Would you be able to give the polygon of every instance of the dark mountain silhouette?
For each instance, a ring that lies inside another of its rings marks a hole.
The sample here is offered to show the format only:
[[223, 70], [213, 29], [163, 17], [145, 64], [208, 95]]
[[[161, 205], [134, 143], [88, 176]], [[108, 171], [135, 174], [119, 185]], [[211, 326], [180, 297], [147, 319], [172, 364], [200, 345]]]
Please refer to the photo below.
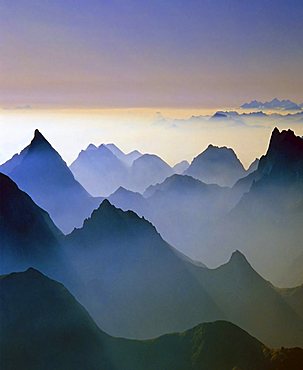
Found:
[[224, 316], [192, 276], [188, 269], [187, 259], [183, 257], [163, 240], [152, 225], [132, 212], [125, 212], [112, 206], [108, 201], [104, 200], [98, 210], [94, 211], [90, 219], [85, 221], [82, 229], [74, 230], [67, 238], [67, 251], [69, 259], [85, 284], [84, 290], [78, 293], [80, 300], [87, 308], [99, 325], [112, 335], [142, 338], [152, 337], [164, 333], [179, 330], [183, 330], [205, 320], [212, 320], [216, 317], [224, 318]]
[[270, 349], [235, 325], [223, 321], [201, 324], [183, 333], [170, 334], [148, 341], [135, 341], [110, 337], [98, 328], [85, 310], [62, 285], [33, 269], [0, 277], [0, 321], [1, 325], [0, 348], [1, 370], [54, 370], [64, 370], [68, 369], [79, 370], [146, 370], [163, 369], [186, 370], [231, 370], [235, 369], [252, 370], [301, 370], [303, 350], [298, 348], [275, 350]]
[[18, 155], [13, 156], [13, 158], [0, 167], [0, 171], [5, 173], [13, 179], [21, 189], [28, 193], [37, 204], [48, 212], [55, 223], [64, 232], [70, 231], [76, 226], [80, 226], [84, 218], [90, 215], [93, 209], [98, 206], [100, 200], [92, 198], [81, 185], [77, 182], [66, 164], [55, 150], [38, 130], [36, 130], [33, 139], [28, 147], [27, 147]]
[[189, 162], [185, 160], [182, 161], [174, 165], [173, 169], [175, 174], [181, 174], [185, 171], [186, 171], [189, 166]]
[[[303, 207], [299, 206], [303, 204], [303, 140], [290, 130], [280, 132], [274, 128], [267, 152], [260, 160], [257, 170], [238, 182], [235, 187], [242, 187], [246, 192], [239, 203], [221, 223], [214, 226], [212, 241], [205, 243], [205, 248], [220, 248], [221, 258], [225, 258], [230, 254], [232, 249], [237, 248], [243, 251], [250, 259], [261, 273], [277, 285], [288, 286], [301, 284], [303, 276], [297, 272], [302, 270], [303, 263], [302, 250], [301, 230], [303, 219]], [[294, 267], [295, 261], [301, 261], [301, 266]], [[221, 259], [216, 259], [218, 264]]]
[[194, 158], [189, 167], [184, 173], [207, 183], [217, 184], [221, 186], [230, 186], [234, 185], [236, 181], [245, 175], [245, 170], [243, 166], [232, 149], [224, 147], [217, 147], [210, 144], [207, 149], [196, 157]]
[[[127, 181], [128, 170], [125, 164], [112, 152], [113, 148], [111, 149], [103, 144], [98, 147], [99, 148], [90, 146], [85, 150], [81, 151], [76, 160], [71, 164], [70, 168], [76, 178], [89, 192], [95, 196], [106, 196], [112, 193], [121, 185]], [[120, 149], [114, 147], [118, 150]]]
[[107, 336], [100, 331], [85, 310], [61, 284], [46, 277], [36, 270], [31, 268], [25, 272], [12, 274], [0, 277], [0, 323], [1, 327], [0, 344], [1, 369], [5, 370], [38, 369], [51, 370], [82, 369], [111, 369], [103, 343]]
[[229, 261], [225, 264], [215, 269], [199, 269], [196, 276], [204, 288], [218, 305], [220, 308], [224, 306], [224, 312], [229, 321], [234, 323], [258, 337], [265, 343], [275, 347], [282, 345], [303, 345], [303, 310], [300, 315], [294, 310], [292, 305], [285, 301], [273, 286], [273, 285], [260, 276], [251, 266], [245, 257], [241, 252], [237, 251], [232, 254]]
[[128, 189], [134, 191], [142, 192], [149, 186], [161, 182], [166, 178], [173, 174], [173, 169], [165, 162], [159, 157], [155, 155], [149, 154], [144, 154], [133, 162], [131, 169], [130, 176], [130, 181]]
[[1, 257], [0, 270], [2, 274], [32, 266], [43, 267], [46, 271], [50, 271], [51, 262], [56, 261], [60, 253], [59, 241], [62, 237], [61, 233], [55, 226], [47, 213], [35, 204], [29, 196], [18, 188], [16, 184], [8, 177], [0, 172], [0, 250]]
[[274, 287], [255, 272], [240, 252], [235, 253], [228, 263], [215, 270], [211, 270], [190, 260], [163, 241], [152, 225], [132, 212], [125, 212], [112, 206], [106, 199], [85, 223], [82, 229], [75, 230], [67, 238], [68, 257], [84, 284], [84, 288], [76, 294], [99, 325], [112, 335], [140, 338], [154, 337], [162, 333], [178, 331], [206, 321], [221, 319], [231, 320], [256, 336], [269, 345], [303, 345], [303, 321], [276, 291]]

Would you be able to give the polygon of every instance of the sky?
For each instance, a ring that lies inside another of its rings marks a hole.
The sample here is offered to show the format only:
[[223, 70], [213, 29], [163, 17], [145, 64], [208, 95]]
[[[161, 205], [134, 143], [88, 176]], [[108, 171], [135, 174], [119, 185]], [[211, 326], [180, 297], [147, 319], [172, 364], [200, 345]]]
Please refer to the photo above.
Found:
[[253, 99], [268, 100], [274, 97], [291, 99], [302, 103], [303, 67], [303, 0], [160, 0], [147, 1], [137, 0], [0, 0], [0, 107], [17, 107], [27, 105], [34, 107], [99, 108], [160, 107], [183, 108], [236, 107], [245, 101]]
[[[266, 151], [271, 131], [276, 122], [265, 122], [257, 128], [252, 124], [241, 127], [233, 125], [209, 125], [187, 120], [193, 115], [211, 115], [219, 109], [236, 109], [244, 102], [252, 100], [290, 99], [303, 104], [303, 25], [303, 0], [163, 0], [0, 0], [0, 164], [31, 141], [35, 127], [40, 129], [68, 163], [72, 162], [80, 151], [90, 143], [98, 144], [113, 142], [126, 151], [137, 149], [145, 152], [158, 154], [171, 165], [183, 159], [190, 160], [210, 144], [233, 147], [245, 166]], [[303, 135], [303, 125], [290, 125], [288, 120], [281, 128], [293, 127], [298, 135]], [[181, 119], [183, 124], [175, 124], [175, 119]]]

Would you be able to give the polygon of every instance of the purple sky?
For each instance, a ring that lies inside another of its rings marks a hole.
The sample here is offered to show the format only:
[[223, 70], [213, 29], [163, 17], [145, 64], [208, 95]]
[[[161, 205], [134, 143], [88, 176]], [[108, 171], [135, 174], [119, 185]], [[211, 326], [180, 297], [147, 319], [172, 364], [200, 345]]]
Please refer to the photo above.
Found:
[[237, 106], [250, 99], [270, 100], [274, 97], [289, 98], [302, 104], [303, 68], [303, 0], [228, 0], [170, 0], [137, 1], [119, 0], [0, 0], [0, 106], [31, 105], [35, 107], [180, 107], [187, 108], [194, 107]]

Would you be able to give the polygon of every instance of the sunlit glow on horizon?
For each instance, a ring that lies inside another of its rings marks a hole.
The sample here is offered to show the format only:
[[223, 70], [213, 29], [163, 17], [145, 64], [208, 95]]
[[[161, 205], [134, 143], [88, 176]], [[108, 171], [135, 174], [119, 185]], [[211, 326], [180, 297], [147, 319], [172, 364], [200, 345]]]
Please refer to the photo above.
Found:
[[[207, 119], [217, 110], [201, 109], [194, 110], [184, 109], [172, 109], [134, 108], [132, 109], [31, 109], [1, 109], [0, 114], [0, 129], [3, 134], [0, 138], [0, 163], [4, 162], [27, 145], [33, 137], [33, 132], [37, 128], [44, 134], [47, 139], [62, 156], [65, 161], [69, 164], [76, 158], [80, 150], [84, 149], [91, 143], [96, 145], [113, 142], [124, 151], [128, 152], [137, 149], [145, 153], [153, 153], [160, 156], [171, 165], [185, 159], [190, 161], [210, 144], [232, 147], [246, 168], [255, 158], [265, 153], [270, 135], [274, 125], [282, 129], [291, 128], [299, 135], [303, 135], [303, 125], [287, 123], [278, 124], [273, 120], [268, 121], [264, 124], [248, 124], [244, 126], [223, 125]], [[189, 121], [190, 116], [206, 116], [205, 121]]]

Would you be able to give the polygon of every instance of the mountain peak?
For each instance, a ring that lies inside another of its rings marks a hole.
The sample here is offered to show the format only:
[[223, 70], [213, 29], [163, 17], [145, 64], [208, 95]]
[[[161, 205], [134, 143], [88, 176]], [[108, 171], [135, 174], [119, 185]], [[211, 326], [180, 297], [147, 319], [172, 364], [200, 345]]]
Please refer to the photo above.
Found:
[[294, 131], [290, 130], [291, 129], [279, 131], [277, 127], [275, 127], [272, 133], [268, 150], [267, 155], [273, 152], [280, 152], [284, 154], [293, 158], [298, 157], [303, 158], [303, 141], [301, 137], [295, 135]]
[[102, 209], [111, 208], [115, 208], [110, 202], [108, 199], [104, 199], [101, 204], [100, 203], [99, 209], [104, 208]]
[[245, 256], [241, 251], [237, 250], [235, 250], [232, 254], [230, 258], [229, 262], [244, 262], [248, 263], [248, 262]]
[[44, 141], [48, 142], [47, 141], [40, 131], [37, 129], [36, 128], [34, 132], [34, 136], [33, 140], [38, 141]]
[[89, 144], [87, 148], [85, 149], [88, 150], [95, 150], [98, 148], [93, 144]]
[[34, 136], [28, 148], [31, 149], [39, 146], [40, 147], [41, 145], [46, 146], [50, 148], [52, 148], [51, 144], [50, 144], [40, 131], [37, 129], [35, 129], [34, 134]]
[[37, 276], [41, 277], [44, 277], [44, 275], [38, 270], [32, 267], [29, 268], [25, 271], [22, 273], [28, 276], [32, 276], [39, 277]]

